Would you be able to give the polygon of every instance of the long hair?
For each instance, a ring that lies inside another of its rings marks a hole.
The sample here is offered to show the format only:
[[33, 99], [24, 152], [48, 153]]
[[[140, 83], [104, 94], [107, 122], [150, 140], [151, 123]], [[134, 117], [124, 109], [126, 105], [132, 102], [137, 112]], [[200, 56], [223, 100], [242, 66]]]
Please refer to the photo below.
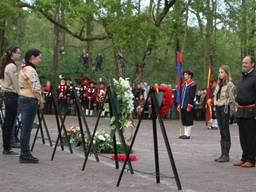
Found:
[[3, 79], [4, 77], [4, 73], [6, 65], [12, 62], [11, 58], [13, 53], [16, 53], [17, 49], [19, 49], [19, 47], [16, 46], [8, 48], [6, 52], [0, 59], [0, 78]]
[[230, 81], [232, 81], [231, 72], [230, 71], [230, 67], [227, 65], [223, 65], [220, 67], [223, 71], [224, 69], [225, 74], [226, 72], [226, 76], [223, 80], [223, 83], [226, 84]]
[[41, 54], [40, 50], [32, 48], [33, 49], [29, 49], [25, 54], [25, 58], [24, 59], [26, 63], [30, 62], [30, 61], [32, 57], [32, 56], [36, 57], [40, 55]]

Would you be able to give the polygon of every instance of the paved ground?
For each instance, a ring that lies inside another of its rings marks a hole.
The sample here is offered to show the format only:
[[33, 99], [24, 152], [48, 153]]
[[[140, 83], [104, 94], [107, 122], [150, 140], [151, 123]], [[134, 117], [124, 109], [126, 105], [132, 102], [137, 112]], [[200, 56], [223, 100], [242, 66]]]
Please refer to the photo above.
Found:
[[[53, 149], [46, 145], [41, 144], [41, 140], [38, 138], [33, 154], [40, 159], [40, 163], [35, 165], [18, 163], [18, 157], [11, 157], [0, 155], [0, 192], [79, 192], [83, 191], [94, 192], [117, 191], [126, 192], [130, 191], [139, 192], [149, 192], [158, 191], [162, 192], [171, 191], [177, 191], [170, 164], [163, 141], [160, 128], [158, 132], [159, 142], [159, 151], [161, 178], [161, 184], [155, 184], [154, 171], [154, 158], [151, 121], [144, 120], [138, 134], [134, 148], [138, 161], [132, 163], [135, 170], [134, 176], [126, 172], [124, 173], [120, 188], [115, 187], [120, 171], [114, 168], [114, 162], [109, 159], [110, 155], [100, 155], [100, 163], [96, 163], [92, 155], [90, 158], [84, 172], [81, 171], [83, 160], [83, 155], [78, 151], [71, 155], [68, 151], [61, 152], [59, 148], [53, 161], [49, 160]], [[219, 155], [219, 133], [215, 130], [207, 130], [202, 122], [195, 122], [191, 140], [177, 140], [179, 123], [178, 121], [164, 121], [166, 128], [178, 171], [184, 192], [236, 192], [249, 191], [256, 192], [256, 168], [246, 169], [231, 166], [233, 161], [239, 159], [241, 153], [240, 149], [238, 133], [236, 125], [231, 125], [232, 145], [230, 154], [231, 162], [227, 163], [216, 163], [212, 160]], [[53, 116], [46, 116], [47, 122], [53, 140], [55, 140], [57, 130], [55, 120]], [[65, 126], [78, 125], [76, 117], [69, 117]], [[100, 129], [107, 129], [108, 124], [107, 119], [100, 120]], [[88, 124], [93, 128], [96, 118], [88, 118]]]

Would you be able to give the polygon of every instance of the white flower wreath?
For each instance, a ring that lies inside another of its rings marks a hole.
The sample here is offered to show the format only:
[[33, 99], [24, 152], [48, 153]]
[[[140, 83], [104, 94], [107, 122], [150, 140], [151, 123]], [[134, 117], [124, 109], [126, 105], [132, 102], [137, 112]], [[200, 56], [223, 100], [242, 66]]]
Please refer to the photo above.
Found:
[[[120, 112], [119, 121], [120, 125], [120, 129], [126, 128], [133, 127], [133, 123], [130, 118], [132, 113], [134, 109], [134, 103], [133, 105], [134, 100], [134, 96], [132, 92], [132, 87], [131, 89], [130, 83], [128, 78], [123, 79], [121, 76], [118, 80], [114, 79], [113, 78], [113, 83], [111, 87], [116, 97], [117, 101], [119, 105]], [[115, 129], [115, 117], [113, 116], [110, 121], [110, 123], [111, 129]]]

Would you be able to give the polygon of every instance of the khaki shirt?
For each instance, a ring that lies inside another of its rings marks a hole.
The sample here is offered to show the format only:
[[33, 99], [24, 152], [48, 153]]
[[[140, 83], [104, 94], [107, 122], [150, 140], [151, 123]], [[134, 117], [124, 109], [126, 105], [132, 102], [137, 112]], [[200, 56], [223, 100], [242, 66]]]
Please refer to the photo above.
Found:
[[230, 81], [225, 85], [223, 85], [221, 90], [220, 97], [217, 101], [216, 98], [216, 96], [219, 90], [219, 85], [217, 85], [215, 90], [214, 93], [214, 104], [217, 106], [222, 106], [226, 105], [235, 104], [235, 88], [234, 84]]
[[27, 97], [35, 98], [37, 99], [39, 103], [44, 103], [44, 100], [42, 96], [42, 89], [38, 75], [36, 71], [33, 67], [29, 66], [26, 66], [22, 68], [19, 74], [19, 86], [20, 90], [19, 95]]
[[7, 92], [19, 93], [18, 80], [18, 72], [17, 67], [14, 63], [10, 63], [6, 65], [4, 72], [4, 79], [1, 79], [0, 82], [1, 87], [2, 91]]

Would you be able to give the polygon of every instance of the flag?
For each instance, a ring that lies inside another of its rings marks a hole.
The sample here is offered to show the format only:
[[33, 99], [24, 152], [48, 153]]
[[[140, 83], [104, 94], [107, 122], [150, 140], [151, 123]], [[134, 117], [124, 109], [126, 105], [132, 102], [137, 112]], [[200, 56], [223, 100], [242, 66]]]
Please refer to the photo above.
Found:
[[212, 117], [212, 107], [211, 107], [209, 99], [212, 99], [212, 90], [211, 86], [212, 78], [212, 58], [211, 56], [209, 62], [208, 66], [208, 70], [207, 87], [207, 93], [205, 101], [206, 101], [205, 110], [205, 122], [207, 126], [209, 121]]
[[183, 78], [182, 65], [182, 54], [180, 49], [177, 45], [176, 56], [176, 66], [177, 80], [176, 97], [176, 103], [179, 104], [182, 102], [180, 100], [182, 87], [183, 82]]

